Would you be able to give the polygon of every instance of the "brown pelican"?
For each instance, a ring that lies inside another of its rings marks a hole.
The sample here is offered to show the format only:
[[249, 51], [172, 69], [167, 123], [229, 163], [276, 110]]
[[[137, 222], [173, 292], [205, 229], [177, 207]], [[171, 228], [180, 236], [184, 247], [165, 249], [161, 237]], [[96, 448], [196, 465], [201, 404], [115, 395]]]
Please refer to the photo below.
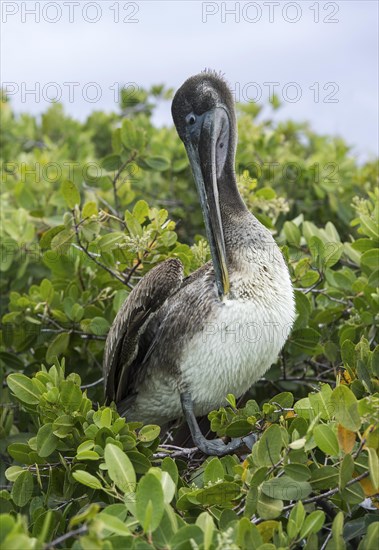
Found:
[[226, 444], [221, 440], [207, 440], [200, 431], [196, 418], [224, 404], [228, 392], [240, 397], [275, 361], [288, 336], [294, 317], [293, 291], [287, 267], [271, 233], [249, 212], [238, 191], [234, 167], [237, 132], [233, 97], [224, 79], [212, 72], [204, 72], [188, 79], [175, 94], [172, 105], [173, 121], [187, 151], [201, 204], [212, 260], [184, 279], [183, 266], [177, 258], [169, 259], [150, 270], [132, 291], [118, 313], [107, 337], [104, 358], [104, 374], [107, 400], [116, 402], [120, 414], [128, 419], [164, 425], [185, 415], [194, 442], [204, 453], [222, 455], [234, 450], [242, 443], [239, 439]]

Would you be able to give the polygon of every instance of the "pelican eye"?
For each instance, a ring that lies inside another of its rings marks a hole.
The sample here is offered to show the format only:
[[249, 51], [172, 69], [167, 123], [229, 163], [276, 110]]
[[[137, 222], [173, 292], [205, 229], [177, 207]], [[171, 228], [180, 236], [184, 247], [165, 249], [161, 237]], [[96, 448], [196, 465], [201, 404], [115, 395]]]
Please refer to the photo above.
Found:
[[195, 124], [196, 120], [196, 116], [195, 115], [191, 113], [192, 114], [189, 114], [186, 118], [186, 120], [187, 124], [191, 125]]

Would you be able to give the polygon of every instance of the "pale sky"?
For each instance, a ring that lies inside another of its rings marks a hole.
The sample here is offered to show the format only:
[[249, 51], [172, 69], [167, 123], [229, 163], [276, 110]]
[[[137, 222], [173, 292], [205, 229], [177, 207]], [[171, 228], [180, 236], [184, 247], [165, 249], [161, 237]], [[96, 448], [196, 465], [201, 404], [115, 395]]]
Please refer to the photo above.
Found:
[[[283, 103], [283, 108], [274, 116], [279, 119], [309, 120], [317, 132], [342, 135], [362, 160], [378, 154], [378, 5], [377, 0], [365, 1], [352, 0], [333, 2], [241, 1], [237, 2], [193, 1], [142, 1], [132, 2], [111, 0], [15, 1], [1, 0], [1, 82], [8, 88], [15, 110], [39, 114], [48, 108], [51, 99], [59, 95], [68, 113], [82, 120], [94, 110], [117, 110], [115, 98], [118, 85], [128, 84], [132, 94], [134, 86], [148, 86], [161, 83], [177, 88], [189, 76], [209, 67], [224, 73], [239, 100], [267, 102], [273, 88]], [[168, 105], [158, 110], [155, 121], [159, 124], [172, 124]]]

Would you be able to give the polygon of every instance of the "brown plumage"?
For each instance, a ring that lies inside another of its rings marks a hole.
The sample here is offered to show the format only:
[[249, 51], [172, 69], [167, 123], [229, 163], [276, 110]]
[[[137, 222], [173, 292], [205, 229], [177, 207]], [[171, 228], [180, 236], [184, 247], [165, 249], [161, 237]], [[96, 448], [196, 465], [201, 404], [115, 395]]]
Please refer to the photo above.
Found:
[[109, 401], [121, 402], [133, 389], [132, 381], [134, 372], [132, 366], [140, 348], [139, 342], [146, 323], [151, 321], [154, 315], [168, 298], [180, 288], [183, 280], [183, 267], [179, 259], [171, 258], [150, 270], [140, 282], [132, 291], [120, 309], [114, 321], [108, 334], [103, 363], [106, 394]]

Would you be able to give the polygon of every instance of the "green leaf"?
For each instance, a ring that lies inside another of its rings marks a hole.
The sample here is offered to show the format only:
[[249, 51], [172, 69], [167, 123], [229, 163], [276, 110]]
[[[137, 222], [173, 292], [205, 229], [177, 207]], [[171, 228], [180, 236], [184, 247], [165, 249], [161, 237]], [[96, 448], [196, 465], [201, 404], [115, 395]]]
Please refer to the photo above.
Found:
[[308, 537], [311, 533], [317, 533], [322, 527], [324, 523], [325, 519], [325, 513], [322, 511], [316, 510], [306, 517], [300, 534], [300, 538], [304, 538]]
[[371, 447], [367, 447], [368, 457], [368, 462], [369, 466], [370, 478], [374, 488], [377, 490], [379, 489], [379, 461], [378, 457], [377, 450]]
[[367, 530], [367, 533], [362, 540], [359, 545], [358, 550], [373, 550], [377, 548], [377, 543], [379, 539], [379, 522], [375, 522], [370, 524]]
[[217, 505], [224, 506], [229, 502], [236, 498], [240, 492], [240, 487], [235, 483], [224, 481], [212, 485], [203, 489], [198, 490], [195, 495], [198, 502], [205, 506]]
[[42, 250], [50, 248], [52, 239], [58, 234], [62, 231], [66, 229], [66, 225], [59, 225], [49, 229], [43, 233], [39, 243]]
[[185, 525], [178, 530], [173, 537], [170, 542], [170, 547], [174, 550], [191, 550], [194, 548], [199, 548], [202, 544], [204, 539], [204, 535], [202, 529], [197, 525]]
[[148, 216], [149, 216], [149, 207], [146, 201], [144, 200], [139, 200], [135, 205], [132, 213], [133, 215], [137, 220], [140, 224], [143, 224]]
[[153, 441], [159, 436], [160, 432], [160, 427], [156, 425], [144, 425], [139, 432], [138, 436], [141, 442], [149, 442]]
[[37, 436], [37, 451], [40, 457], [48, 457], [56, 450], [59, 440], [53, 432], [53, 423], [47, 423], [41, 427], [38, 431]]
[[251, 433], [252, 425], [248, 420], [244, 419], [236, 419], [230, 423], [227, 427], [225, 431], [225, 435], [232, 437], [241, 437], [247, 435], [250, 431]]
[[352, 478], [352, 477], [354, 470], [354, 461], [351, 455], [347, 453], [343, 459], [340, 469], [339, 476], [339, 486], [342, 490], [346, 485]]
[[361, 259], [361, 266], [367, 267], [368, 269], [373, 271], [378, 269], [379, 267], [379, 252], [377, 249], [373, 249], [367, 251], [362, 254]]
[[162, 462], [161, 465], [162, 471], [166, 471], [174, 481], [175, 485], [177, 485], [179, 478], [178, 468], [175, 461], [170, 457], [165, 457]]
[[256, 550], [263, 544], [263, 540], [258, 529], [255, 525], [251, 523], [247, 517], [239, 519], [238, 528], [236, 542], [237, 546], [243, 550]]
[[136, 475], [132, 464], [129, 458], [120, 448], [113, 444], [108, 443], [105, 448], [104, 455], [105, 461], [108, 471], [109, 476], [116, 486], [126, 494], [134, 493], [136, 489]]
[[9, 445], [7, 450], [10, 456], [19, 462], [29, 465], [36, 461], [35, 457], [38, 459], [37, 453], [32, 453], [30, 448], [28, 445], [21, 443], [13, 443]]
[[306, 465], [299, 463], [297, 463], [293, 462], [286, 465], [284, 468], [285, 473], [292, 478], [297, 480], [298, 481], [307, 481], [311, 478], [311, 473], [309, 469]]
[[[321, 270], [323, 267], [324, 260], [325, 246], [323, 242], [320, 238], [316, 236], [312, 236], [308, 242], [309, 248], [315, 264], [317, 268]], [[303, 224], [303, 228], [304, 226], [306, 224]]]
[[178, 517], [175, 513], [172, 507], [166, 505], [164, 514], [162, 519], [158, 527], [154, 532], [152, 536], [152, 540], [155, 548], [169, 548], [169, 543], [179, 528], [180, 521]]
[[[131, 462], [136, 473], [140, 474], [144, 474], [148, 471], [151, 466], [151, 462], [149, 460], [145, 455], [140, 452], [136, 451], [128, 451], [128, 456]], [[135, 445], [132, 446], [135, 447]]]
[[61, 333], [56, 336], [49, 345], [46, 354], [46, 360], [48, 364], [52, 364], [55, 360], [55, 358], [65, 353], [68, 347], [69, 343], [70, 337], [69, 333]]
[[360, 238], [351, 243], [352, 248], [355, 250], [362, 253], [372, 249], [374, 245], [373, 240], [368, 238]]
[[95, 444], [93, 440], [86, 440], [77, 447], [77, 453], [79, 453], [91, 450], [93, 449]]
[[222, 463], [218, 457], [214, 457], [210, 461], [205, 468], [204, 473], [204, 484], [207, 484], [209, 482], [216, 482], [220, 480], [224, 480], [225, 472]]
[[52, 238], [51, 243], [51, 249], [54, 253], [53, 257], [53, 261], [57, 261], [56, 257], [59, 255], [63, 255], [67, 254], [75, 235], [74, 231], [71, 229], [65, 229], [57, 234], [56, 236]]
[[112, 423], [112, 418], [113, 414], [111, 409], [108, 407], [104, 408], [106, 409], [101, 410], [101, 413], [99, 425], [101, 427], [105, 427], [110, 428]]
[[311, 311], [311, 305], [306, 295], [302, 292], [295, 290], [295, 297], [296, 311], [298, 315], [295, 324], [296, 329], [304, 328], [307, 326], [309, 318]]
[[103, 317], [99, 317], [97, 316], [92, 319], [89, 326], [90, 331], [94, 334], [98, 336], [102, 336], [108, 333], [110, 326], [109, 322], [104, 318]]
[[318, 343], [320, 339], [320, 334], [315, 330], [311, 328], [304, 328], [298, 329], [292, 332], [289, 339], [291, 343], [291, 347], [297, 352], [310, 353], [314, 352]]
[[278, 394], [268, 401], [277, 407], [282, 408], [291, 408], [293, 404], [294, 400], [293, 394], [289, 392], [280, 392], [282, 393]]
[[322, 466], [312, 471], [311, 479], [310, 482], [313, 488], [319, 490], [326, 489], [335, 488], [338, 483], [339, 478], [339, 474], [338, 469], [332, 466]]
[[102, 167], [105, 171], [110, 172], [118, 170], [121, 167], [122, 163], [120, 156], [116, 154], [111, 154], [102, 159], [101, 164]]
[[105, 529], [111, 533], [115, 533], [121, 535], [127, 536], [131, 534], [130, 530], [124, 522], [120, 519], [103, 511], [98, 515], [96, 519], [100, 520], [103, 524]]
[[342, 500], [350, 505], [354, 505], [359, 504], [365, 499], [365, 495], [363, 489], [359, 483], [355, 483], [350, 486], [346, 486], [340, 493]]
[[332, 222], [328, 221], [325, 226], [325, 232], [329, 239], [329, 242], [334, 243], [339, 243], [341, 240], [338, 232], [336, 228]]
[[156, 155], [157, 156], [150, 156], [145, 158], [144, 161], [147, 165], [150, 168], [155, 171], [165, 171], [169, 169], [170, 167], [170, 161], [166, 158], [165, 157]]
[[7, 378], [7, 383], [12, 392], [18, 399], [24, 403], [32, 405], [39, 403], [42, 393], [39, 388], [33, 383], [31, 379], [24, 375], [19, 373], [10, 374]]
[[331, 550], [331, 546], [335, 550], [345, 550], [346, 548], [343, 535], [344, 515], [342, 511], [338, 512], [333, 521], [332, 528], [332, 544], [327, 546], [328, 550]]
[[5, 472], [5, 476], [8, 481], [14, 482], [21, 473], [25, 471], [21, 466], [10, 466]]
[[315, 427], [313, 434], [315, 441], [317, 445], [325, 454], [333, 456], [338, 456], [339, 452], [339, 446], [336, 434], [329, 425], [325, 424], [320, 424]]
[[330, 400], [330, 406], [334, 413], [336, 420], [347, 429], [353, 431], [358, 431], [361, 425], [361, 419], [358, 410], [358, 405], [357, 400], [353, 392], [346, 386], [341, 385], [333, 390]]
[[32, 495], [34, 483], [32, 473], [26, 470], [19, 475], [15, 481], [12, 487], [11, 496], [13, 501], [18, 507], [22, 507], [26, 505], [29, 501]]
[[83, 240], [88, 243], [89, 243], [95, 240], [99, 233], [100, 233], [101, 227], [100, 223], [96, 220], [87, 220], [81, 225], [80, 230], [80, 235], [82, 239]]
[[283, 501], [278, 499], [274, 499], [266, 495], [265, 493], [261, 492], [258, 499], [257, 510], [259, 516], [263, 519], [274, 519], [280, 515], [282, 511], [283, 507]]
[[226, 397], [226, 401], [230, 404], [233, 409], [235, 409], [237, 408], [236, 399], [234, 395], [232, 394], [228, 394]]
[[287, 526], [287, 532], [291, 539], [296, 538], [300, 531], [304, 522], [305, 517], [306, 513], [305, 512], [304, 507], [301, 501], [299, 501], [290, 512], [288, 525]]
[[61, 383], [60, 400], [63, 406], [70, 411], [77, 411], [81, 405], [82, 399], [82, 393], [80, 387], [70, 380], [65, 380]]
[[281, 450], [283, 445], [281, 436], [281, 432], [280, 428], [277, 424], [273, 424], [264, 432], [258, 444], [257, 458], [260, 466], [271, 466], [277, 463], [279, 459]]
[[82, 212], [83, 218], [85, 218], [98, 215], [98, 210], [97, 205], [95, 202], [91, 201], [88, 201], [83, 207]]
[[161, 471], [160, 469], [156, 469], [157, 478], [160, 480], [163, 492], [165, 505], [170, 503], [174, 497], [176, 488], [174, 482], [171, 477], [169, 473]]
[[300, 230], [296, 224], [294, 222], [290, 221], [286, 221], [284, 224], [283, 228], [286, 239], [289, 244], [298, 247], [300, 244], [301, 234]]
[[325, 246], [324, 257], [324, 267], [327, 268], [332, 266], [336, 264], [339, 260], [343, 252], [344, 247], [342, 243], [333, 242], [335, 243], [329, 243]]
[[286, 500], [301, 500], [306, 498], [311, 493], [312, 489], [311, 485], [306, 481], [298, 481], [284, 474], [283, 476], [263, 482], [261, 489], [263, 493], [273, 499]]
[[362, 231], [368, 236], [372, 238], [377, 241], [379, 240], [379, 228], [377, 223], [373, 219], [368, 216], [364, 215], [361, 215], [360, 218]]
[[356, 359], [357, 355], [355, 349], [355, 345], [351, 340], [347, 339], [342, 343], [341, 350], [341, 356], [344, 363], [344, 365], [350, 366], [351, 368], [355, 368], [356, 364]]
[[[14, 354], [3, 351], [0, 351], [0, 361], [4, 363], [4, 365], [13, 370], [21, 370], [24, 368], [24, 364], [22, 360]], [[6, 338], [5, 334], [3, 334], [4, 339]]]
[[331, 398], [332, 391], [331, 387], [327, 384], [321, 384], [321, 390], [316, 393], [309, 393], [309, 401], [315, 418], [319, 414], [321, 419], [326, 420], [330, 420], [331, 416], [329, 410], [330, 396]]
[[97, 452], [93, 451], [85, 451], [81, 452], [77, 452], [76, 457], [77, 460], [80, 461], [86, 461], [90, 460], [97, 461], [100, 457], [100, 456]]
[[100, 238], [97, 242], [98, 247], [103, 251], [110, 251], [119, 248], [118, 244], [120, 244], [124, 241], [125, 235], [121, 232], [113, 232], [104, 235], [100, 237]]
[[74, 183], [66, 179], [61, 186], [61, 191], [64, 198], [68, 207], [71, 209], [80, 204], [80, 194], [77, 188]]
[[73, 478], [80, 483], [93, 489], [97, 490], [102, 489], [102, 485], [99, 479], [94, 476], [91, 474], [83, 470], [75, 470], [72, 474]]
[[124, 146], [128, 149], [133, 149], [136, 147], [137, 133], [136, 128], [132, 120], [127, 119], [122, 120], [121, 135], [121, 140]]
[[139, 482], [136, 494], [136, 512], [137, 518], [145, 532], [153, 532], [159, 525], [164, 513], [164, 498], [162, 486], [156, 476], [151, 473], [147, 473]]
[[204, 540], [203, 542], [204, 550], [208, 550], [211, 546], [213, 537], [213, 534], [215, 530], [215, 524], [213, 519], [211, 515], [207, 512], [203, 512], [196, 518], [196, 523], [202, 530], [204, 534]]
[[127, 210], [125, 212], [125, 222], [127, 226], [129, 233], [132, 235], [142, 236], [143, 232], [141, 224], [139, 222], [136, 217]]

